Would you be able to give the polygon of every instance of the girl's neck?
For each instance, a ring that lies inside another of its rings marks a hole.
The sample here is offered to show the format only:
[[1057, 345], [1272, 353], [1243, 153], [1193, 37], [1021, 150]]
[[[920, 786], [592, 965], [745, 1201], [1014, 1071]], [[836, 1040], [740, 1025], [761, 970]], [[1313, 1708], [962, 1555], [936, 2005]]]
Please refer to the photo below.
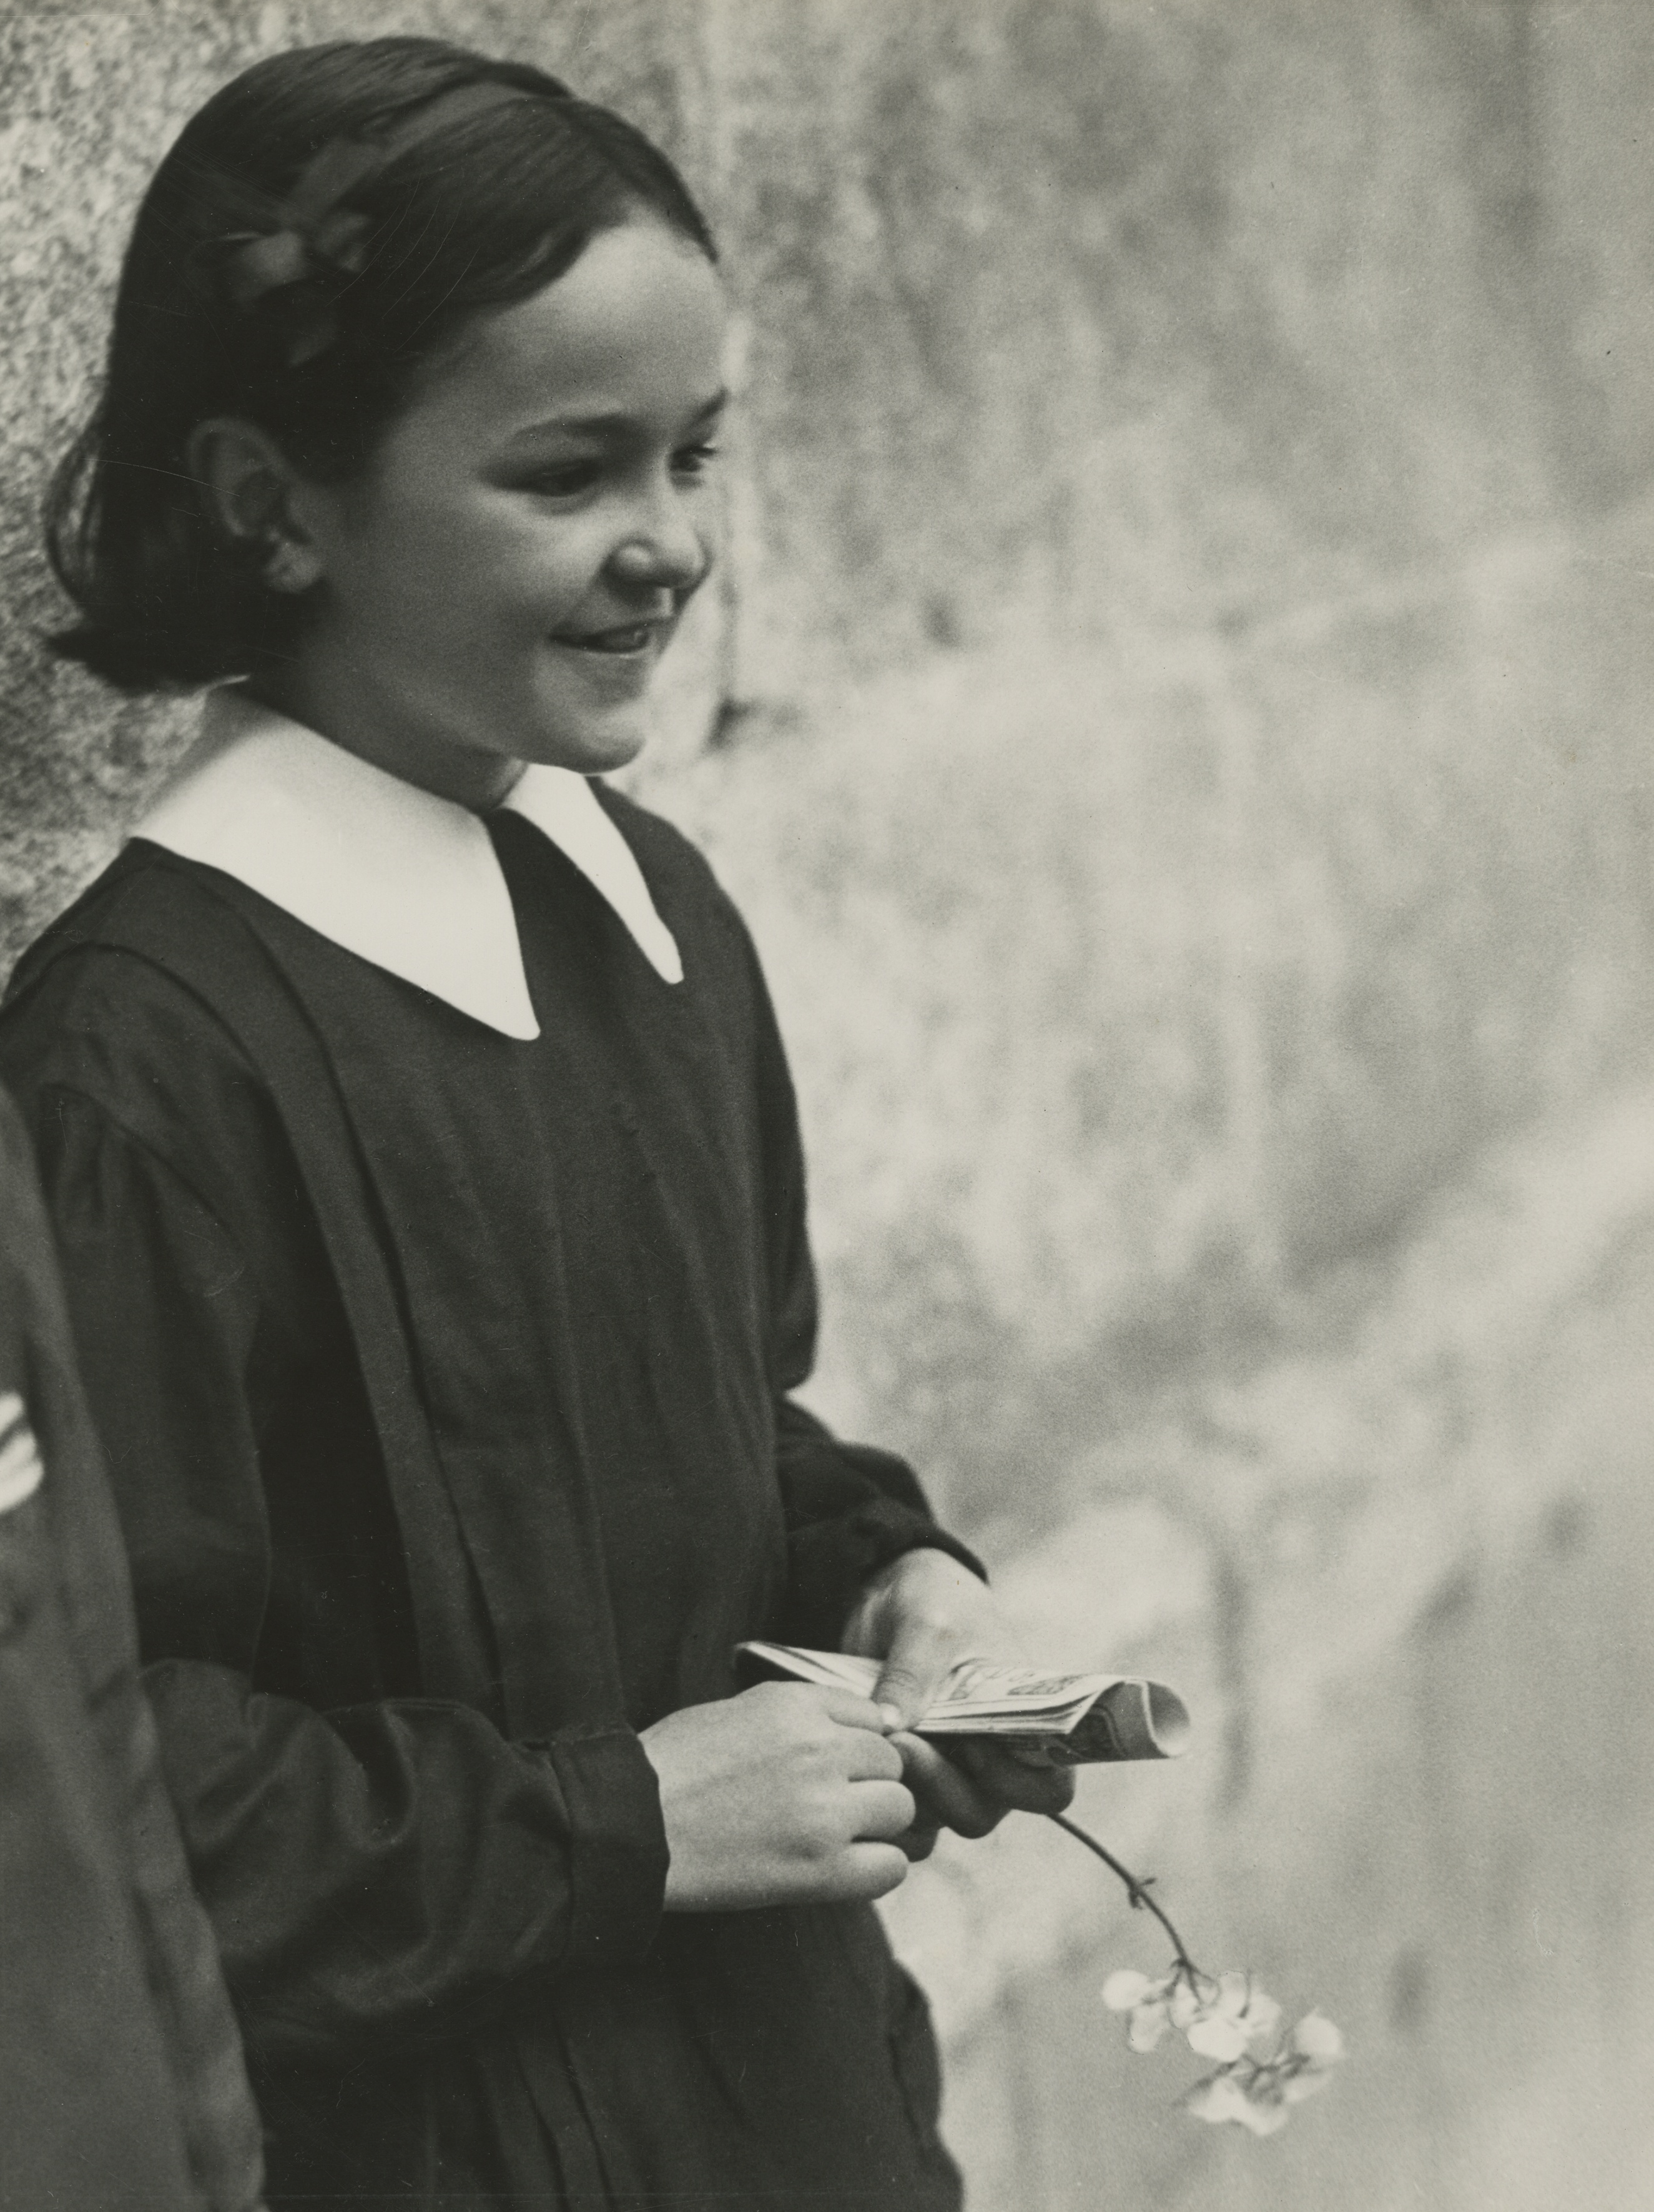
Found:
[[392, 731], [369, 709], [353, 712], [348, 702], [321, 695], [299, 666], [290, 664], [278, 671], [265, 671], [249, 680], [247, 691], [262, 703], [398, 779], [481, 814], [503, 805], [526, 769], [524, 761], [433, 738], [411, 725], [399, 724]]

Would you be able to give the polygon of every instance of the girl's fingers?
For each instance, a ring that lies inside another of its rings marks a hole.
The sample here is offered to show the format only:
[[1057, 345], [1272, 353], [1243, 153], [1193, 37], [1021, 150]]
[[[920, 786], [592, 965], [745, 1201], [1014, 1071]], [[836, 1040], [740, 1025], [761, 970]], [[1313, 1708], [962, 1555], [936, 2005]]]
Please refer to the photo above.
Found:
[[1000, 1742], [996, 1747], [1005, 1756], [1026, 1767], [1043, 1771], [1065, 1768], [1066, 1762], [1041, 1743], [1023, 1743], [1010, 1740]]
[[913, 1794], [899, 1781], [875, 1781], [854, 1784], [851, 1788], [855, 1838], [859, 1841], [875, 1839], [894, 1842], [912, 1828], [918, 1812]]
[[853, 1784], [901, 1783], [905, 1772], [905, 1760], [894, 1739], [859, 1729], [847, 1732], [836, 1747], [844, 1761], [842, 1771], [847, 1780]]
[[909, 1727], [927, 1711], [958, 1658], [958, 1639], [948, 1626], [910, 1612], [899, 1618], [874, 1692], [878, 1702], [892, 1706]]
[[906, 1876], [909, 1863], [903, 1851], [894, 1844], [878, 1842], [859, 1842], [848, 1847], [842, 1860], [846, 1886], [838, 1893], [845, 1897], [869, 1899], [881, 1896], [898, 1887]]
[[941, 1824], [968, 1838], [979, 1838], [992, 1831], [1005, 1810], [982, 1792], [969, 1776], [925, 1739], [905, 1733], [891, 1740], [903, 1755], [904, 1777], [927, 1811]]
[[891, 1714], [876, 1702], [859, 1697], [848, 1691], [817, 1687], [812, 1691], [829, 1716], [841, 1725], [887, 1736], [892, 1729]]
[[1075, 1777], [1071, 1767], [1033, 1764], [1018, 1756], [1010, 1746], [986, 1738], [960, 1739], [956, 1754], [980, 1793], [995, 1804], [1000, 1813], [1012, 1809], [1043, 1814], [1064, 1810], [1074, 1795]]

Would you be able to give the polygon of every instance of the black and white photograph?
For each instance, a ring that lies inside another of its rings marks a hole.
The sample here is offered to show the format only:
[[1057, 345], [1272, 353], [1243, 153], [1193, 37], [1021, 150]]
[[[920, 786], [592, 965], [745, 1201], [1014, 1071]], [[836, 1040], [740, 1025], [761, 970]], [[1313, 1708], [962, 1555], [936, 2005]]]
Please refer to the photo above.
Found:
[[1654, 9], [1643, 0], [0, 0], [0, 2212], [1654, 2212]]

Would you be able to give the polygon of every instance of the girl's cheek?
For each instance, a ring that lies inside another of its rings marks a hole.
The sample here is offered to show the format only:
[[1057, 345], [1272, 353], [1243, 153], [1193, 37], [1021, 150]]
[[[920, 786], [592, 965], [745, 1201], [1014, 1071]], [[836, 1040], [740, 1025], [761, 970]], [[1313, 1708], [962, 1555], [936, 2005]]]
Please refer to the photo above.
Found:
[[490, 545], [501, 565], [563, 569], [601, 562], [599, 548], [605, 535], [591, 514], [559, 514], [527, 505], [495, 517], [489, 529], [473, 533], [480, 549]]

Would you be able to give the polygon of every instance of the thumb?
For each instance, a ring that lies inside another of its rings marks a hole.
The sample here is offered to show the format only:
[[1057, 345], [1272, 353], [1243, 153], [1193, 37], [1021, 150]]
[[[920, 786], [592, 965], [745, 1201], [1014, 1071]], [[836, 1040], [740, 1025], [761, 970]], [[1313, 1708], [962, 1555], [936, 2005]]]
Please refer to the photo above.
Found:
[[910, 1729], [919, 1723], [936, 1698], [956, 1659], [955, 1640], [950, 1630], [919, 1618], [898, 1616], [873, 1696], [875, 1701], [899, 1712], [902, 1724]]

